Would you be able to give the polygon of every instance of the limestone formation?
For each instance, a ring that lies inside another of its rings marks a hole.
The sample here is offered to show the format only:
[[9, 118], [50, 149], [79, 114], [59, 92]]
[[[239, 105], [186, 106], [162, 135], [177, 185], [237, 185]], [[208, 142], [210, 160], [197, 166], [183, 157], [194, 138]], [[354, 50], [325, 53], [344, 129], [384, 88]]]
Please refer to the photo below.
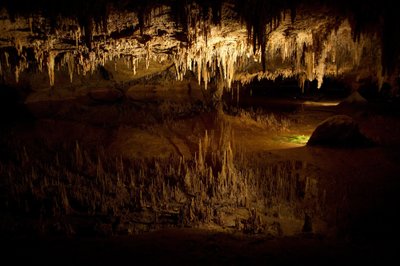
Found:
[[[23, 79], [32, 79], [30, 75], [22, 76], [24, 72], [47, 72], [48, 83], [40, 86], [62, 87], [64, 81], [59, 75], [66, 75], [72, 83], [77, 77], [91, 75], [100, 67], [114, 68], [118, 72], [118, 66], [122, 64], [132, 71], [132, 79], [153, 68], [159, 72], [166, 70], [159, 65], [174, 65], [177, 80], [183, 80], [188, 71], [194, 72], [199, 84], [206, 90], [211, 82], [219, 89], [231, 89], [233, 82], [246, 83], [256, 78], [274, 79], [278, 77], [298, 79], [301, 89], [307, 81], [317, 81], [319, 89], [322, 85], [325, 77], [342, 77], [357, 71], [359, 78], [368, 77], [380, 84], [393, 81], [396, 71], [389, 71], [384, 61], [387, 51], [383, 37], [374, 30], [382, 26], [378, 19], [374, 27], [360, 31], [354, 21], [358, 14], [343, 12], [330, 6], [328, 1], [316, 5], [308, 4], [298, 5], [288, 0], [289, 5], [281, 4], [274, 8], [260, 0], [246, 1], [232, 0], [223, 0], [206, 4], [194, 1], [177, 1], [176, 6], [167, 1], [144, 1], [103, 1], [95, 5], [100, 11], [88, 5], [86, 14], [72, 13], [81, 7], [73, 4], [71, 14], [52, 6], [33, 9], [28, 12], [19, 12], [7, 5], [0, 12], [0, 75], [7, 84], [18, 84]], [[258, 11], [261, 18], [254, 18]]]
[[357, 124], [351, 117], [344, 115], [337, 115], [329, 118], [320, 123], [315, 130], [311, 136], [307, 144], [308, 145], [314, 146], [318, 145], [336, 147], [336, 146], [343, 147], [352, 147], [363, 146], [371, 144], [370, 140], [361, 133]]

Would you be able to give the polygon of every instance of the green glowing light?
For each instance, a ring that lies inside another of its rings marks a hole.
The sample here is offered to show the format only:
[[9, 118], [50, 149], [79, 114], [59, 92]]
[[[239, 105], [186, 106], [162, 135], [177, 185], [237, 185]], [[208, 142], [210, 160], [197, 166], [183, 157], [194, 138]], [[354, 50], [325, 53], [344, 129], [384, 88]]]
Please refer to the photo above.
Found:
[[293, 136], [288, 136], [287, 139], [288, 142], [296, 144], [306, 144], [308, 141], [310, 137], [311, 136], [301, 135], [291, 135]]

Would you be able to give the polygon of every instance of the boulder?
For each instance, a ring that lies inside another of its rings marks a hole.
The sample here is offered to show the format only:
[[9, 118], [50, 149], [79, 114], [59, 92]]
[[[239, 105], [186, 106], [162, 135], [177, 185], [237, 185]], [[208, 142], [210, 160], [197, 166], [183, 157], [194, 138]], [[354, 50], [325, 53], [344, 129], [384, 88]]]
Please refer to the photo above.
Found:
[[358, 126], [351, 117], [344, 115], [337, 115], [327, 119], [318, 125], [311, 136], [306, 145], [320, 145], [327, 146], [348, 147], [367, 146], [373, 143], [365, 136], [361, 133]]

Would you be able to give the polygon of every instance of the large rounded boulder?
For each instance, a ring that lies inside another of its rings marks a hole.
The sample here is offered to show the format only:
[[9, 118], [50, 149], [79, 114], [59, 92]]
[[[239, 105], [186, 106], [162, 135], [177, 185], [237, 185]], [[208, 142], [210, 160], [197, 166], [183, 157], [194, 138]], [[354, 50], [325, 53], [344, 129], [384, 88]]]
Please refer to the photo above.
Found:
[[338, 147], [349, 147], [366, 146], [371, 144], [370, 140], [360, 132], [358, 125], [351, 117], [344, 115], [336, 115], [325, 120], [319, 124], [311, 136], [306, 145], [318, 145]]

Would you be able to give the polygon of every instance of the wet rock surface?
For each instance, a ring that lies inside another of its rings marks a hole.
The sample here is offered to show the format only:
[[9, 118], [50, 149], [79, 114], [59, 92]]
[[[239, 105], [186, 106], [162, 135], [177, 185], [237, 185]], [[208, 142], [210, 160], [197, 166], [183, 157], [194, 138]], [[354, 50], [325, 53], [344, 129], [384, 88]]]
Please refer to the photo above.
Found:
[[368, 146], [373, 143], [365, 136], [361, 133], [358, 125], [351, 117], [344, 115], [336, 115], [338, 116], [333, 116], [320, 123], [312, 134], [306, 145], [314, 146], [319, 145], [323, 146], [338, 147], [359, 147]]

